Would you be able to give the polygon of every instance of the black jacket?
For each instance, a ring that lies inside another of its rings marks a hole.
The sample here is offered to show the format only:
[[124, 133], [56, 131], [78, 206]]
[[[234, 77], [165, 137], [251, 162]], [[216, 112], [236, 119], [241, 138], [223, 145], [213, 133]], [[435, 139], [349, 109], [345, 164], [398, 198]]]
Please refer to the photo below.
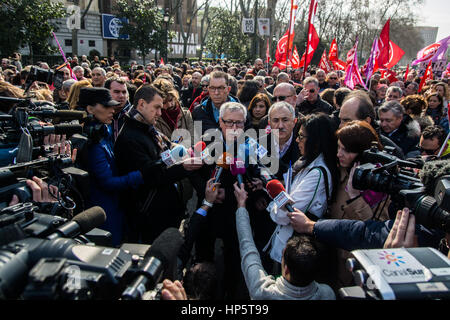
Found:
[[160, 157], [161, 150], [150, 130], [150, 126], [131, 118], [127, 114], [124, 124], [115, 144], [114, 150], [119, 176], [135, 170], [140, 170], [145, 182], [137, 190], [122, 192], [121, 197], [121, 205], [127, 216], [129, 226], [127, 241], [150, 243], [163, 231], [170, 226], [178, 228], [184, 214], [184, 207], [174, 183], [190, 175], [180, 164], [168, 168], [163, 164], [154, 164]]
[[202, 87], [200, 86], [196, 88], [193, 87], [190, 83], [187, 89], [181, 89], [181, 98], [182, 106], [185, 108], [189, 108], [191, 104], [202, 92]]
[[397, 130], [392, 134], [390, 136], [386, 133], [380, 127], [380, 135], [386, 136], [390, 139], [397, 145], [401, 148], [406, 158], [410, 158], [414, 157], [419, 154], [418, 144], [420, 139], [420, 128], [417, 123], [413, 120], [406, 114], [401, 124]]
[[314, 103], [310, 103], [308, 100], [304, 100], [302, 103], [298, 105], [298, 111], [304, 115], [307, 115], [313, 113], [322, 112], [326, 114], [331, 115], [333, 111], [333, 107], [327, 102], [323, 100], [322, 100], [320, 96], [319, 95], [317, 99]]

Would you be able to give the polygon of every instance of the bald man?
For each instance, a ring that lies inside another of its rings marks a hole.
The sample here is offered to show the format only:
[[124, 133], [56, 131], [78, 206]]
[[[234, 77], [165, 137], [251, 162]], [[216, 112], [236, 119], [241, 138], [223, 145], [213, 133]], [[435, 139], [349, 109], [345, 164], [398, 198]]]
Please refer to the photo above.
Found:
[[202, 93], [202, 89], [201, 84], [202, 74], [198, 72], [194, 72], [187, 88], [181, 90], [181, 101], [183, 105], [184, 108], [189, 108], [193, 101]]

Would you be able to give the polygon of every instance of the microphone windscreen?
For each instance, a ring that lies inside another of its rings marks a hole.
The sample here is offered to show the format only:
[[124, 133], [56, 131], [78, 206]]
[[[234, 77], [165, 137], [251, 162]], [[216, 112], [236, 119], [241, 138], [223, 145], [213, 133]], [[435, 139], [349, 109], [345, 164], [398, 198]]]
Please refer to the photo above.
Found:
[[178, 160], [186, 156], [188, 153], [187, 149], [182, 145], [176, 145], [171, 151], [171, 156]]
[[286, 190], [280, 181], [275, 179], [276, 180], [272, 180], [267, 183], [266, 189], [272, 199], [273, 199], [280, 193]]
[[82, 111], [61, 110], [60, 110], [59, 110], [55, 112], [55, 117], [58, 117], [62, 119], [69, 119], [80, 120], [86, 117], [86, 112]]
[[206, 148], [206, 143], [204, 141], [200, 141], [198, 142], [194, 145], [194, 149], [195, 151], [200, 153], [201, 152]]
[[446, 160], [438, 160], [434, 161], [430, 161], [425, 163], [419, 174], [419, 177], [425, 188], [425, 192], [430, 195], [434, 194], [435, 185], [439, 177], [450, 174], [450, 161]]
[[76, 222], [80, 227], [81, 233], [86, 233], [90, 231], [95, 228], [100, 227], [106, 220], [106, 215], [104, 209], [99, 206], [94, 206], [76, 215], [72, 220]]
[[174, 228], [168, 228], [159, 235], [152, 244], [149, 250], [145, 256], [148, 257], [154, 257], [161, 261], [163, 266], [164, 272], [167, 276], [172, 276], [175, 270], [177, 259], [178, 252], [184, 242], [184, 240], [181, 234], [178, 229]]
[[240, 158], [236, 158], [230, 165], [230, 170], [233, 176], [236, 176], [240, 174], [242, 175], [245, 174], [246, 170], [244, 160], [243, 162]]

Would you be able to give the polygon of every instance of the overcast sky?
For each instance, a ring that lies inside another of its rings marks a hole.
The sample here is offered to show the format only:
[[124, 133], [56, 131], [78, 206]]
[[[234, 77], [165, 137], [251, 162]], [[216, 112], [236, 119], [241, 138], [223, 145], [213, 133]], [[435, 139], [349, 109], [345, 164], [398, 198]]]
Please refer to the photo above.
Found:
[[450, 0], [425, 0], [425, 4], [418, 10], [418, 14], [421, 18], [419, 24], [419, 25], [424, 26], [439, 27], [438, 33], [436, 41], [438, 41], [450, 35]]

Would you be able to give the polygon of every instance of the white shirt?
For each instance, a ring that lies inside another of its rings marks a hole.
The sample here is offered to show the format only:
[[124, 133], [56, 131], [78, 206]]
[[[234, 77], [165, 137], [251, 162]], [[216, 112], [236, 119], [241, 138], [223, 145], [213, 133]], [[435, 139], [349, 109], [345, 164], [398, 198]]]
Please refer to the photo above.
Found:
[[[325, 187], [325, 182], [322, 171], [318, 169], [312, 170], [312, 168], [321, 166], [326, 169], [330, 196], [332, 191], [332, 182], [331, 175], [323, 159], [323, 155], [321, 154], [305, 168], [297, 174], [292, 182], [290, 196], [294, 202], [292, 206], [303, 212], [308, 212], [320, 218], [321, 218], [327, 207], [327, 201]], [[293, 235], [293, 229], [290, 224], [290, 220], [287, 216], [288, 210], [278, 208], [276, 204], [272, 201], [267, 208], [273, 221], [277, 223], [278, 225], [268, 244], [265, 249], [271, 244], [272, 247], [270, 253], [271, 258], [277, 262], [281, 263], [282, 252], [285, 247], [288, 240]]]

